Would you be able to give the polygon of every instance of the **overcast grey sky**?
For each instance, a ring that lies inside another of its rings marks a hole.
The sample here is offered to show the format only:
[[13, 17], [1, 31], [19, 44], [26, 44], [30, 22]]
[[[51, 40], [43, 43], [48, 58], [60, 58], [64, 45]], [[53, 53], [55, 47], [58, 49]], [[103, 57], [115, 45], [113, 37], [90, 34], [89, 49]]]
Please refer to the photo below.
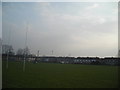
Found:
[[51, 55], [53, 49], [54, 53], [53, 54], [57, 56], [69, 56], [67, 55], [76, 56], [102, 56], [100, 57], [109, 56], [116, 56], [118, 51], [118, 10], [118, 3], [116, 2], [75, 2], [77, 3], [71, 2], [50, 2], [52, 3], [46, 2], [35, 2], [37, 3], [29, 2], [7, 2], [3, 2], [2, 5], [2, 22], [3, 28], [2, 26], [3, 32], [3, 44], [8, 44], [9, 31], [11, 32], [10, 43], [13, 47], [15, 51], [19, 48], [24, 48], [25, 46], [25, 36], [26, 30], [28, 27], [27, 45], [30, 49], [31, 53], [37, 54], [37, 50], [40, 50], [40, 55]]

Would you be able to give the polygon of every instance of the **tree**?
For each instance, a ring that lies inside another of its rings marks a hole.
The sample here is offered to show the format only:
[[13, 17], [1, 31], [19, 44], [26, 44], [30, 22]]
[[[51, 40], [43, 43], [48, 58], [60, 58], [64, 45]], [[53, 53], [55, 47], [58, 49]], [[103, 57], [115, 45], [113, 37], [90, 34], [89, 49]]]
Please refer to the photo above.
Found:
[[26, 56], [30, 55], [30, 50], [26, 45], [26, 48], [24, 48], [24, 55], [26, 55]]
[[25, 56], [30, 55], [30, 49], [27, 47], [23, 49], [19, 48], [17, 51], [17, 55], [27, 55]]
[[8, 54], [13, 55], [14, 53], [14, 51], [12, 45], [2, 45], [2, 54]]
[[17, 55], [24, 55], [24, 49], [19, 48], [17, 51]]

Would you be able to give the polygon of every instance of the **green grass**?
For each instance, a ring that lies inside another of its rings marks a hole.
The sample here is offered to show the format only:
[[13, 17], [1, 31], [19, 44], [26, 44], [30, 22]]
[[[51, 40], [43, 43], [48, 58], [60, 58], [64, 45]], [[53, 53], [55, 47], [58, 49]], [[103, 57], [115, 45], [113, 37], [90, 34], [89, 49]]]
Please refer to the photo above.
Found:
[[77, 64], [79, 65], [71, 64], [63, 64], [45, 63], [39, 63], [35, 64], [26, 62], [26, 70], [25, 72], [21, 71], [23, 70], [23, 63], [21, 62], [9, 62], [9, 67], [10, 68], [6, 69], [6, 62], [3, 62], [3, 82], [3, 88], [117, 88], [118, 84], [118, 67], [116, 66], [106, 66], [100, 65], [102, 66], [92, 65], [83, 65]]

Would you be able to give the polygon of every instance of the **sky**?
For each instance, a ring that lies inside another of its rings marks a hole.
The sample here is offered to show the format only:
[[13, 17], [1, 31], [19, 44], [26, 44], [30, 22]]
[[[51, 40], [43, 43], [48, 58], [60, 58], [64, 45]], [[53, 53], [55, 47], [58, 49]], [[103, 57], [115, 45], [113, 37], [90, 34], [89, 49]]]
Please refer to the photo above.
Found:
[[73, 57], [82, 56], [98, 56], [102, 57], [109, 56], [116, 56], [118, 51], [118, 3], [116, 2], [3, 2], [2, 5], [2, 34], [3, 44], [9, 44], [13, 46], [15, 53], [19, 48], [23, 48], [26, 46], [25, 42], [26, 38], [26, 31], [27, 33], [27, 45], [29, 48], [31, 52], [32, 53], [37, 54], [38, 49], [40, 51], [40, 55], [52, 55], [52, 51], [53, 51], [53, 55], [58, 56], [75, 56]]
[[2, 3], [0, 1], [0, 38], [2, 38]]

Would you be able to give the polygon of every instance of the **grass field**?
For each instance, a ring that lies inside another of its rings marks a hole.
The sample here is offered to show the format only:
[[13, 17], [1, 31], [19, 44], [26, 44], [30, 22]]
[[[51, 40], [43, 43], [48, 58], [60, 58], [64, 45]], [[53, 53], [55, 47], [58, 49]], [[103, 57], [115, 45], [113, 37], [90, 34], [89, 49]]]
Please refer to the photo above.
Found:
[[23, 70], [23, 63], [21, 62], [9, 62], [9, 67], [10, 68], [6, 69], [6, 62], [3, 62], [3, 77], [2, 75], [3, 83], [3, 88], [117, 88], [118, 86], [118, 67], [116, 66], [106, 66], [100, 65], [102, 66], [92, 65], [83, 65], [77, 64], [79, 65], [73, 64], [63, 64], [45, 63], [36, 63], [38, 64], [30, 63], [26, 62], [26, 70], [25, 72], [21, 71]]

